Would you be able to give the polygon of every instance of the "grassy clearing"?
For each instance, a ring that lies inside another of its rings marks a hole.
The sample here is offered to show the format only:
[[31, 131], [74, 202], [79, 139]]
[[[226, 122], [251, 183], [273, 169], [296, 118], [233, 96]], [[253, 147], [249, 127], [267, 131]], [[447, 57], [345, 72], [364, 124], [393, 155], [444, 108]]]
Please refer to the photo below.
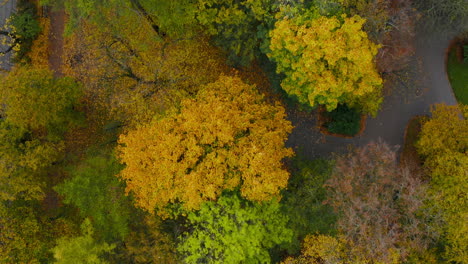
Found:
[[457, 61], [456, 55], [454, 50], [452, 50], [449, 55], [447, 67], [448, 76], [455, 95], [459, 103], [468, 104], [468, 62], [461, 63]]

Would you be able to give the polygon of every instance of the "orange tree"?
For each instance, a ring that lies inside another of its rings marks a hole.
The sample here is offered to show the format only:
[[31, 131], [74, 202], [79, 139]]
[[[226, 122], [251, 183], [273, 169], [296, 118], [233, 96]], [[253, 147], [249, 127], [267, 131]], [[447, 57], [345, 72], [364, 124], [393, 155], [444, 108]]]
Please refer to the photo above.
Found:
[[215, 82], [202, 87], [200, 92], [195, 98], [182, 100], [179, 110], [169, 114], [165, 117], [156, 119], [148, 125], [140, 127], [120, 137], [118, 150], [122, 161], [126, 166], [119, 176], [127, 182], [127, 192], [134, 192], [138, 206], [152, 212], [155, 208], [160, 209], [172, 202], [181, 202], [184, 208], [189, 210], [198, 209], [203, 201], [217, 199], [223, 190], [239, 188], [243, 197], [255, 201], [264, 201], [278, 196], [281, 189], [286, 187], [289, 176], [288, 172], [282, 168], [282, 159], [292, 155], [292, 150], [285, 148], [284, 142], [288, 134], [292, 129], [290, 122], [284, 119], [285, 115], [283, 107], [266, 104], [263, 97], [256, 92], [255, 87], [243, 83], [239, 78], [222, 76]]
[[299, 101], [312, 106], [323, 105], [330, 111], [336, 108], [339, 103], [346, 103], [352, 106], [359, 107], [362, 111], [375, 115], [382, 100], [381, 95], [382, 80], [377, 71], [373, 58], [377, 54], [378, 46], [370, 41], [367, 35], [362, 29], [365, 20], [358, 16], [348, 17], [325, 17], [317, 15], [315, 11], [307, 11], [302, 14], [290, 18], [286, 16], [275, 23], [275, 27], [270, 33], [271, 40], [269, 57], [277, 63], [277, 73], [284, 73], [285, 77], [281, 84], [282, 88], [291, 96], [296, 96]]

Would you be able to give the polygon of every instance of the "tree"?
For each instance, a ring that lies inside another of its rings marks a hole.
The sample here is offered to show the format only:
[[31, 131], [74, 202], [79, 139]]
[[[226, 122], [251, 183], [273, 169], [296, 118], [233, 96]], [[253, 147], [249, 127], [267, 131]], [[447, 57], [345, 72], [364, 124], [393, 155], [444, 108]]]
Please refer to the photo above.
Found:
[[267, 32], [272, 26], [275, 14], [281, 5], [280, 1], [270, 0], [211, 0], [207, 1], [199, 1], [199, 10], [196, 16], [199, 23], [205, 27], [205, 32], [214, 38], [217, 44], [229, 53], [229, 59], [236, 64], [247, 65], [254, 59], [259, 46], [267, 37]]
[[14, 50], [15, 52], [15, 60], [20, 61], [31, 47], [33, 41], [38, 36], [41, 31], [41, 28], [37, 20], [36, 9], [35, 5], [25, 0], [20, 0], [17, 4], [17, 10], [9, 19], [3, 29], [0, 29], [0, 35], [6, 36], [7, 41], [1, 44], [6, 44], [7, 48], [0, 51], [0, 55], [9, 53]]
[[262, 203], [253, 203], [245, 201], [236, 194], [231, 194], [220, 197], [217, 201], [204, 202], [198, 212], [188, 212], [187, 218], [191, 231], [182, 236], [181, 241], [177, 249], [183, 255], [186, 263], [270, 263], [270, 258], [268, 250], [276, 245], [289, 242], [292, 236], [291, 230], [287, 228], [287, 217], [280, 214], [280, 206], [276, 200]]
[[26, 66], [20, 66], [11, 71], [0, 83], [0, 100], [3, 105], [1, 109], [5, 118], [14, 125], [32, 130], [37, 130], [46, 128], [50, 131], [57, 130], [63, 133], [73, 121], [77, 120], [76, 113], [73, 108], [76, 104], [80, 96], [80, 92], [78, 84], [70, 78], [66, 77], [62, 78], [54, 78], [51, 70], [30, 68]]
[[467, 29], [468, 21], [468, 6], [465, 0], [415, 0], [414, 3], [415, 7], [419, 9], [426, 17], [425, 21], [425, 25], [428, 29], [433, 30], [450, 30], [456, 28]]
[[352, 260], [349, 257], [349, 251], [347, 242], [342, 238], [336, 238], [331, 236], [323, 235], [308, 235], [303, 242], [303, 247], [301, 255], [295, 258], [291, 257], [286, 258], [281, 264], [335, 264], [356, 263], [360, 263], [364, 264], [366, 262], [362, 261], [354, 260], [356, 262], [348, 262]]
[[196, 14], [198, 11], [198, 6], [199, 0], [175, 0], [171, 1], [157, 0], [146, 0], [144, 1], [139, 1], [141, 6], [154, 22], [167, 37], [175, 38], [186, 37], [184, 38], [191, 37], [196, 34], [200, 27], [196, 18]]
[[10, 124], [8, 121], [0, 120], [0, 161], [0, 196], [0, 200], [13, 200], [20, 199], [31, 200], [42, 199], [44, 195], [43, 190], [45, 186], [45, 177], [48, 168], [56, 161], [60, 159], [64, 147], [63, 142], [51, 142], [39, 137], [34, 137], [31, 132], [23, 128]]
[[305, 158], [298, 155], [293, 159], [292, 174], [288, 183], [288, 187], [282, 192], [283, 198], [281, 201], [282, 209], [289, 218], [289, 226], [295, 233], [295, 240], [293, 245], [293, 250], [298, 250], [300, 247], [300, 243], [306, 235], [315, 233], [328, 234], [334, 234], [336, 231], [335, 227], [337, 218], [333, 211], [333, 208], [329, 205], [324, 203], [327, 198], [327, 191], [324, 185], [329, 178], [334, 164], [330, 161], [320, 159], [311, 161], [306, 160]]
[[0, 201], [0, 263], [47, 263], [50, 258], [48, 251], [52, 244], [53, 240], [53, 234], [51, 234], [51, 226], [46, 220], [35, 208], [37, 204], [20, 201], [8, 202]]
[[106, 243], [99, 243], [94, 240], [93, 235], [92, 223], [86, 218], [82, 225], [82, 235], [77, 237], [63, 237], [57, 240], [57, 245], [52, 250], [55, 259], [55, 263], [62, 264], [74, 263], [93, 264], [102, 264], [109, 263], [101, 258], [103, 254], [111, 252], [114, 249], [115, 245], [110, 245]]
[[124, 238], [129, 231], [128, 226], [130, 219], [129, 202], [124, 195], [124, 187], [115, 176], [119, 173], [122, 167], [113, 156], [99, 155], [91, 155], [81, 164], [71, 170], [71, 177], [61, 184], [54, 188], [60, 195], [64, 196], [63, 203], [74, 205], [80, 209], [80, 214], [84, 217], [89, 217], [99, 237], [103, 238], [108, 241]]
[[366, 20], [364, 24], [364, 29], [369, 35], [373, 40], [380, 40], [388, 27], [387, 23], [390, 19], [390, 12], [391, 0], [337, 0], [351, 15], [358, 15]]
[[120, 159], [126, 166], [119, 176], [127, 182], [127, 191], [135, 194], [137, 205], [151, 213], [155, 208], [161, 209], [169, 203], [181, 202], [186, 209], [197, 209], [203, 201], [214, 200], [226, 189], [240, 188], [242, 196], [252, 201], [264, 201], [279, 196], [280, 190], [286, 186], [289, 175], [282, 167], [282, 159], [292, 155], [292, 151], [284, 147], [284, 142], [292, 127], [286, 119], [283, 107], [270, 105], [255, 91], [255, 87], [244, 84], [239, 78], [222, 76], [218, 81], [204, 86], [195, 98], [183, 100], [179, 111], [169, 113], [166, 117], [158, 118], [151, 123], [121, 136], [118, 142], [122, 145], [118, 148]]
[[447, 243], [445, 256], [448, 260], [462, 263], [468, 258], [468, 239], [465, 235], [468, 231], [468, 224], [465, 220], [468, 215], [468, 204], [467, 200], [468, 180], [468, 121], [462, 117], [462, 111], [468, 111], [468, 106], [450, 106], [439, 104], [432, 108], [432, 118], [423, 123], [420, 137], [416, 145], [418, 152], [425, 158], [424, 163], [425, 167], [429, 169], [431, 176], [431, 181], [429, 190], [432, 196], [432, 202], [441, 210], [445, 224], [441, 230], [446, 237]]
[[280, 264], [347, 264], [351, 263], [356, 264], [382, 264], [386, 263], [399, 264], [400, 263], [398, 252], [392, 252], [391, 258], [392, 258], [390, 262], [385, 262], [370, 260], [364, 256], [357, 254], [354, 251], [353, 244], [345, 240], [342, 236], [336, 237], [319, 234], [317, 235], [309, 235], [304, 239], [303, 243], [301, 256], [295, 257], [288, 257]]
[[141, 222], [133, 223], [136, 225], [125, 239], [125, 246], [123, 253], [125, 256], [125, 263], [156, 263], [173, 264], [180, 263], [176, 254], [175, 242], [171, 235], [170, 235], [163, 230], [162, 221], [158, 216], [151, 215], [153, 216], [146, 216]]
[[426, 249], [433, 235], [431, 230], [424, 229], [425, 224], [420, 216], [424, 213], [421, 210], [423, 204], [426, 200], [424, 187], [417, 175], [411, 175], [408, 169], [396, 166], [396, 153], [391, 150], [389, 146], [381, 142], [379, 143], [371, 143], [348, 154], [337, 158], [335, 168], [331, 178], [327, 184], [330, 193], [329, 202], [341, 215], [338, 221], [338, 226], [347, 241], [352, 245], [355, 256], [371, 261], [383, 263], [392, 263], [395, 253], [400, 254], [399, 259], [403, 261], [413, 251], [422, 251]]
[[178, 37], [183, 33], [189, 32], [189, 28], [193, 28], [196, 21], [194, 13], [197, 7], [197, 0], [179, 0], [175, 1], [147, 0], [143, 1], [137, 0], [106, 0], [102, 1], [86, 0], [41, 0], [41, 5], [52, 5], [55, 7], [64, 7], [70, 18], [67, 24], [66, 32], [71, 33], [80, 26], [78, 25], [85, 20], [91, 21], [101, 27], [106, 25], [109, 21], [110, 16], [107, 16], [110, 10], [116, 17], [125, 14], [133, 13], [141, 18], [143, 23], [149, 25], [151, 30], [161, 38], [168, 36], [173, 37]]
[[[105, 14], [108, 21], [105, 27], [100, 27], [88, 21], [83, 21], [78, 28], [74, 30], [65, 53], [65, 72], [84, 84], [85, 92], [85, 97], [90, 107], [99, 108], [109, 113], [112, 120], [119, 120], [130, 126], [149, 122], [155, 114], [162, 112], [179, 103], [181, 98], [194, 94], [200, 86], [217, 80], [221, 73], [229, 73], [230, 69], [225, 64], [225, 58], [220, 50], [209, 44], [207, 38], [197, 37], [186, 39], [172, 39], [167, 37], [162, 41], [158, 36], [142, 18], [133, 12], [118, 15], [108, 11]], [[127, 25], [139, 25], [136, 28]]]
[[328, 111], [335, 109], [339, 103], [346, 103], [351, 106], [360, 107], [362, 111], [375, 115], [382, 101], [381, 94], [382, 80], [375, 68], [374, 57], [377, 53], [378, 46], [369, 41], [366, 33], [361, 30], [364, 20], [358, 16], [338, 18], [334, 17], [327, 18], [319, 16], [313, 11], [308, 11], [292, 18], [285, 17], [275, 23], [275, 27], [270, 33], [271, 40], [269, 57], [277, 63], [277, 72], [287, 75], [281, 83], [282, 88], [290, 95], [296, 97], [302, 103], [310, 104], [312, 106], [325, 105]]

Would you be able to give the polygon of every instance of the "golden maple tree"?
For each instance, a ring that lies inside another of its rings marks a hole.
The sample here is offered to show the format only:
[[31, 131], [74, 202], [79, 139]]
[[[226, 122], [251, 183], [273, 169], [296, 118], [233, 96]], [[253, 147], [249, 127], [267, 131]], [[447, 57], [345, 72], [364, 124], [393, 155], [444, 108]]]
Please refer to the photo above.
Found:
[[278, 196], [281, 189], [286, 187], [289, 176], [288, 172], [282, 168], [282, 159], [293, 154], [291, 149], [285, 148], [284, 142], [292, 129], [291, 123], [285, 119], [284, 107], [267, 104], [255, 88], [244, 83], [239, 78], [222, 76], [218, 81], [204, 86], [195, 98], [182, 100], [181, 109], [121, 136], [118, 149], [121, 160], [126, 166], [119, 176], [127, 182], [127, 192], [134, 192], [138, 206], [152, 212], [155, 208], [160, 209], [172, 202], [181, 202], [185, 208], [190, 210], [197, 209], [203, 201], [217, 199], [223, 190], [240, 187], [241, 196], [254, 201], [264, 201]]

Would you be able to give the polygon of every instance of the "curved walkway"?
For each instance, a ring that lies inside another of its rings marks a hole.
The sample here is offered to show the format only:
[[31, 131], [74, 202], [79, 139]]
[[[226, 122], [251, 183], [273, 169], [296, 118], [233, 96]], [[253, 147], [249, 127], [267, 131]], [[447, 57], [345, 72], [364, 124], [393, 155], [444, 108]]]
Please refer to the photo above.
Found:
[[430, 34], [420, 33], [416, 36], [416, 54], [412, 57], [413, 62], [409, 69], [409, 79], [404, 82], [394, 82], [385, 89], [391, 91], [389, 95], [385, 97], [384, 102], [376, 118], [368, 117], [365, 131], [360, 136], [350, 139], [334, 137], [321, 134], [316, 126], [316, 119], [315, 114], [296, 113], [293, 109], [288, 109], [288, 118], [295, 127], [287, 142], [287, 146], [302, 154], [309, 159], [329, 157], [333, 153], [344, 152], [350, 145], [359, 146], [364, 145], [371, 141], [375, 141], [380, 138], [390, 145], [403, 146], [404, 131], [409, 120], [416, 115], [425, 115], [430, 113], [430, 106], [436, 103], [444, 103], [450, 105], [457, 104], [446, 73], [445, 64], [445, 52], [451, 39], [455, 37], [456, 33], [439, 32]]

